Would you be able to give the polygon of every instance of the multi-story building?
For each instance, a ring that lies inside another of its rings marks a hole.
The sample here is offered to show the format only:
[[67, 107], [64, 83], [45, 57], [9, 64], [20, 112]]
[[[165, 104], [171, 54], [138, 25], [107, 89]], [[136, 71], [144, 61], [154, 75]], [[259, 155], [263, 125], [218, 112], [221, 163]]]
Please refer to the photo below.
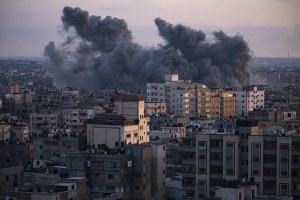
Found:
[[4, 168], [0, 168], [0, 186], [1, 184], [0, 191], [0, 199], [7, 199], [5, 198], [6, 196], [7, 190], [13, 190], [23, 185], [24, 181], [24, 171], [23, 166], [19, 165], [21, 166], [16, 165], [18, 166], [13, 166]]
[[87, 110], [69, 109], [65, 109], [64, 111], [63, 109], [62, 116], [63, 124], [65, 128], [69, 128], [73, 131], [79, 132], [79, 133], [84, 131], [85, 129], [85, 125], [88, 117]]
[[149, 124], [150, 118], [144, 114], [145, 103], [144, 99], [139, 97], [135, 95], [117, 95], [119, 96], [115, 96], [114, 100], [115, 110], [117, 115], [121, 115], [127, 119], [128, 120], [133, 120], [138, 122], [138, 137], [139, 143], [148, 142], [149, 140]]
[[171, 114], [183, 115], [188, 116], [196, 116], [198, 107], [196, 106], [197, 104], [195, 100], [197, 97], [197, 90], [201, 88], [208, 88], [201, 84], [192, 83], [190, 80], [179, 80], [177, 74], [173, 74], [169, 75], [165, 75], [165, 83], [147, 83], [147, 102], [167, 102], [167, 112]]
[[34, 113], [30, 114], [30, 132], [33, 133], [39, 132], [42, 130], [55, 130], [62, 126], [61, 113], [59, 112], [55, 113]]
[[[39, 176], [40, 174], [29, 174], [26, 176], [31, 176], [34, 182], [29, 182], [29, 184], [25, 186], [9, 190], [6, 193], [6, 199], [20, 199], [24, 200], [43, 199], [58, 199], [63, 200], [78, 199], [88, 199], [86, 184], [86, 177], [80, 177], [62, 178], [56, 177], [54, 180], [49, 178], [52, 176], [48, 174], [42, 174], [44, 177]], [[40, 182], [36, 179], [43, 181], [42, 185], [39, 185], [35, 182]]]
[[86, 149], [86, 136], [81, 135], [77, 136], [74, 134], [69, 136], [66, 134], [61, 134], [60, 136], [56, 135], [55, 137], [51, 139], [40, 138], [36, 138], [31, 142], [33, 142], [32, 161], [33, 168], [38, 169], [44, 169], [49, 166], [55, 165], [60, 166], [66, 166], [66, 162], [67, 154], [72, 151], [81, 151]]
[[129, 144], [142, 143], [138, 134], [139, 131], [138, 120], [126, 120], [123, 116], [119, 115], [111, 114], [97, 114], [94, 118], [87, 121], [87, 143], [89, 146], [98, 148], [102, 145], [106, 145], [110, 148], [118, 147], [120, 146], [124, 146], [124, 144]]
[[196, 168], [198, 172], [196, 176], [195, 185], [195, 196], [196, 198], [215, 195], [215, 186], [220, 186], [223, 184], [223, 180], [229, 181], [238, 180], [240, 176], [239, 171], [239, 135], [215, 134], [200, 134], [196, 136], [197, 149], [196, 152]]
[[264, 90], [262, 86], [256, 86], [252, 85], [250, 86], [245, 86], [241, 89], [237, 89], [237, 88], [229, 90], [227, 92], [232, 94], [235, 96], [236, 100], [236, 115], [239, 116], [247, 116], [249, 111], [253, 111], [254, 109], [263, 108], [264, 106]]
[[156, 143], [152, 143], [151, 146], [151, 152], [152, 156], [151, 161], [151, 191], [153, 199], [159, 200], [160, 199], [166, 199], [166, 190], [165, 186], [166, 170], [166, 147], [164, 144]]
[[236, 115], [233, 111], [235, 108], [234, 102], [235, 103], [233, 95], [225, 92], [219, 89], [215, 90], [209, 89], [204, 85], [200, 83], [193, 83], [189, 80], [179, 80], [177, 74], [173, 74], [169, 75], [165, 75], [165, 83], [147, 83], [147, 102], [166, 102], [167, 106], [167, 112], [170, 114], [181, 115], [189, 117], [202, 117], [212, 119], [216, 119], [223, 118]]
[[256, 188], [250, 188], [254, 195], [250, 194], [251, 198], [259, 196], [259, 197], [270, 196], [284, 198], [292, 196], [297, 199], [300, 194], [299, 192], [300, 158], [299, 150], [300, 144], [299, 136], [296, 132], [294, 135], [266, 134], [261, 134], [258, 122], [252, 121], [237, 121], [237, 130], [235, 134], [229, 134], [225, 132], [210, 134], [202, 133], [185, 139], [181, 146], [183, 155], [182, 165], [183, 173], [182, 183], [185, 194], [185, 199], [199, 199], [216, 196], [216, 187], [226, 187], [238, 188], [239, 184], [246, 185], [244, 184], [256, 185]]
[[156, 199], [165, 199], [165, 188], [164, 184], [165, 170], [164, 156], [165, 152], [164, 145], [151, 146], [150, 144], [134, 144], [112, 149], [103, 148], [91, 149], [87, 152], [72, 152], [69, 154], [68, 164], [67, 166], [71, 175], [80, 176], [86, 176], [92, 193], [104, 194], [108, 196], [115, 195], [115, 199], [151, 199], [151, 195]]
[[268, 196], [292, 196], [296, 199], [300, 198], [300, 137], [298, 136], [263, 135], [251, 135], [248, 139], [248, 143], [249, 149], [248, 153], [249, 163], [248, 172], [249, 176], [254, 177], [255, 183], [258, 187], [259, 193]]
[[88, 145], [96, 146], [104, 144], [112, 148], [119, 146], [123, 143], [129, 144], [149, 142], [149, 117], [144, 115], [144, 100], [137, 96], [131, 95], [122, 95], [115, 97], [115, 106], [116, 114], [97, 114], [94, 118], [87, 121], [87, 139]]
[[166, 102], [145, 102], [145, 114], [150, 115], [157, 114], [155, 113], [160, 113], [165, 114], [167, 111], [167, 106]]

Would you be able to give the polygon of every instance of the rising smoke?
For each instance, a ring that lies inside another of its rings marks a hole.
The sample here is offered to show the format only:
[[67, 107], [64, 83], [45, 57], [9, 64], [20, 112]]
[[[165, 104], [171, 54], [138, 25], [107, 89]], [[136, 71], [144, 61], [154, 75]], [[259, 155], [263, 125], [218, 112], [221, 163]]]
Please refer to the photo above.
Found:
[[55, 80], [59, 84], [71, 84], [83, 88], [95, 88], [104, 87], [113, 88], [118, 87], [126, 89], [131, 88], [144, 88], [147, 82], [152, 82], [161, 81], [165, 73], [178, 73], [181, 79], [190, 79], [195, 82], [199, 82], [205, 84], [210, 87], [223, 86], [237, 86], [244, 83], [249, 77], [248, 63], [251, 59], [250, 51], [247, 44], [239, 34], [233, 37], [228, 36], [222, 31], [212, 32], [214, 38], [212, 42], [207, 41], [205, 33], [190, 28], [182, 25], [173, 25], [159, 18], [155, 18], [155, 23], [158, 28], [159, 34], [164, 40], [165, 44], [159, 46], [151, 49], [144, 48], [133, 41], [131, 32], [128, 28], [127, 24], [124, 20], [110, 17], [101, 18], [100, 16], [89, 16], [88, 12], [77, 8], [65, 7], [61, 19], [63, 23], [63, 29], [68, 35], [63, 43], [57, 46], [51, 41], [45, 48], [44, 55], [49, 58], [46, 67], [48, 72]]

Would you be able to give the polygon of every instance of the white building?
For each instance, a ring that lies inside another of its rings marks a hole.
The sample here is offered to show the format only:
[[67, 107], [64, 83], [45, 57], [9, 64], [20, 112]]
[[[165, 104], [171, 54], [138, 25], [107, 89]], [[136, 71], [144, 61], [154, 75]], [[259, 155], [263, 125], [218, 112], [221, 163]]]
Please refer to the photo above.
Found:
[[200, 107], [197, 106], [199, 105], [197, 101], [198, 97], [197, 94], [201, 91], [199, 90], [205, 89], [209, 90], [205, 85], [197, 83], [192, 83], [191, 80], [178, 80], [178, 74], [169, 74], [165, 76], [165, 83], [147, 83], [147, 102], [167, 102], [167, 113], [174, 114], [186, 116], [195, 116], [199, 113]]
[[252, 86], [245, 86], [241, 89], [237, 89], [233, 90], [227, 92], [233, 94], [234, 94], [236, 98], [236, 115], [239, 116], [247, 116], [249, 111], [253, 111], [254, 109], [263, 108], [264, 106], [264, 90], [258, 86]]
[[103, 114], [97, 115], [92, 119], [87, 121], [87, 144], [96, 146], [104, 144], [112, 148], [119, 146], [125, 143], [127, 144], [142, 143], [149, 141], [149, 117], [144, 116], [144, 100], [134, 95], [121, 95], [115, 97], [114, 101], [116, 114]]

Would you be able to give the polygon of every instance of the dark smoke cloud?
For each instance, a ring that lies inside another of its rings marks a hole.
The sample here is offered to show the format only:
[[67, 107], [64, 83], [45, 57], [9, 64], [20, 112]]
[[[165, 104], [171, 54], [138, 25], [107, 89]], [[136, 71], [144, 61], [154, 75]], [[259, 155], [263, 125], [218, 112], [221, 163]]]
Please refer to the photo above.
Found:
[[250, 51], [247, 44], [239, 34], [233, 37], [228, 36], [222, 31], [213, 32], [214, 39], [210, 42], [206, 40], [206, 35], [202, 31], [194, 30], [188, 27], [181, 25], [174, 26], [159, 18], [154, 19], [160, 35], [166, 43], [151, 49], [146, 49], [133, 41], [131, 33], [125, 21], [117, 18], [107, 17], [103, 19], [99, 16], [89, 16], [88, 12], [78, 8], [64, 7], [62, 19], [64, 30], [68, 35], [64, 43], [57, 46], [51, 41], [45, 48], [44, 55], [49, 58], [47, 65], [47, 70], [51, 74], [58, 84], [72, 84], [84, 88], [93, 88], [106, 87], [111, 88], [118, 87], [127, 89], [142, 88], [149, 82], [161, 81], [165, 73], [178, 73], [181, 79], [190, 79], [195, 82], [199, 82], [208, 85], [209, 87], [224, 86], [237, 86], [244, 83], [249, 77], [248, 63], [251, 59]]

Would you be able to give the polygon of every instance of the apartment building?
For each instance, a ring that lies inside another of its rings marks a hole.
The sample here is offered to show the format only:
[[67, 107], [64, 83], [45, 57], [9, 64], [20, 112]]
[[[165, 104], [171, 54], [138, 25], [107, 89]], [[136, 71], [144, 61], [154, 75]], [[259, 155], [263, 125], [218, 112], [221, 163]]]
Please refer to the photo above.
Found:
[[47, 130], [55, 130], [59, 128], [62, 124], [61, 113], [59, 112], [55, 113], [31, 113], [30, 116], [30, 132], [32, 133], [36, 133], [41, 132], [42, 129]]
[[116, 114], [97, 114], [94, 118], [87, 121], [87, 144], [93, 146], [98, 146], [104, 144], [111, 148], [118, 146], [125, 143], [127, 144], [144, 143], [149, 141], [149, 117], [144, 115], [144, 100], [137, 96], [131, 95], [122, 95], [115, 97], [115, 106]]
[[[88, 199], [88, 195], [86, 193], [87, 189], [86, 184], [86, 177], [80, 177], [62, 178], [56, 177], [56, 179], [51, 182], [49, 180], [49, 174], [46, 179], [46, 177], [42, 178], [43, 183], [42, 183], [44, 187], [40, 187], [41, 185], [31, 183], [27, 186], [20, 187], [13, 189], [15, 190], [10, 190], [6, 192], [6, 199], [12, 199], [33, 200], [44, 199], [51, 200], [58, 199], [63, 200], [78, 199]], [[39, 174], [32, 174], [34, 179], [40, 179]]]
[[114, 102], [115, 110], [117, 115], [121, 115], [126, 118], [125, 119], [129, 120], [133, 120], [138, 122], [138, 139], [139, 143], [148, 142], [149, 140], [149, 123], [150, 119], [147, 115], [146, 117], [144, 111], [145, 106], [145, 102], [143, 98], [140, 97], [135, 95], [118, 95], [114, 97]]
[[97, 147], [105, 144], [110, 148], [112, 148], [127, 144], [143, 143], [144, 137], [140, 138], [138, 134], [139, 130], [139, 124], [138, 120], [126, 120], [123, 116], [119, 115], [111, 114], [101, 114], [96, 116], [92, 119], [87, 120], [87, 144], [92, 147]]
[[64, 128], [68, 128], [72, 130], [80, 133], [84, 131], [85, 129], [86, 122], [88, 117], [87, 110], [71, 109], [64, 109], [62, 113], [62, 117]]
[[241, 88], [236, 88], [226, 91], [229, 93], [234, 95], [236, 99], [236, 115], [239, 116], [248, 116], [248, 112], [255, 110], [253, 109], [263, 108], [264, 106], [264, 90], [262, 86], [258, 86], [250, 85], [248, 86], [244, 86]]
[[251, 135], [248, 139], [249, 152], [248, 150], [249, 163], [248, 174], [255, 178], [255, 183], [258, 187], [259, 193], [263, 195], [280, 196], [293, 196], [295, 200], [300, 198], [300, 137], [298, 136], [263, 135]]
[[[183, 171], [182, 176], [182, 185], [185, 192], [184, 199], [203, 199], [206, 197], [215, 197], [221, 193], [216, 194], [216, 188], [231, 188], [250, 187], [251, 191], [246, 194], [252, 198], [265, 197], [288, 198], [292, 196], [296, 199], [299, 198], [300, 152], [300, 140], [299, 133], [287, 136], [284, 134], [261, 134], [257, 121], [243, 121], [237, 121], [237, 130], [235, 134], [230, 134], [223, 132], [210, 134], [204, 133], [198, 134], [185, 138], [181, 146], [183, 155], [182, 166]], [[235, 188], [235, 192], [240, 193]], [[245, 192], [240, 195], [246, 195]]]
[[201, 117], [211, 119], [216, 119], [234, 116], [236, 112], [232, 112], [235, 110], [235, 97], [231, 94], [225, 92], [219, 89], [210, 89], [206, 86], [200, 83], [192, 83], [191, 80], [179, 80], [177, 74], [170, 74], [165, 76], [165, 83], [147, 83], [147, 102], [166, 102], [167, 106], [167, 113], [172, 114], [185, 116], [190, 117]]
[[229, 181], [238, 180], [240, 176], [239, 171], [239, 135], [215, 134], [201, 134], [196, 136], [196, 143], [197, 147], [196, 154], [197, 161], [196, 162], [196, 168], [198, 172], [196, 176], [195, 185], [195, 195], [196, 199], [203, 197], [210, 196], [215, 196], [215, 187], [223, 184], [223, 180]]
[[158, 145], [152, 146], [149, 144], [134, 144], [112, 149], [100, 147], [95, 149], [91, 149], [87, 152], [70, 152], [67, 166], [71, 175], [82, 176], [86, 176], [88, 180], [89, 185], [92, 194], [106, 195], [107, 197], [114, 196], [114, 199], [122, 199], [126, 200], [133, 199], [151, 199], [151, 195], [155, 199], [165, 199], [165, 188], [164, 184], [165, 170], [165, 165], [164, 156], [165, 152], [164, 145]]
[[54, 138], [37, 138], [33, 139], [32, 164], [33, 168], [38, 169], [44, 169], [50, 166], [56, 165], [57, 166], [66, 166], [66, 159], [69, 152], [77, 151], [81, 151], [86, 149], [86, 136], [82, 135], [76, 136], [74, 133], [69, 136], [66, 134], [62, 134], [54, 136]]
[[160, 113], [164, 114], [167, 113], [167, 106], [166, 102], [145, 102], [145, 114], [150, 115], [157, 114], [155, 113]]

